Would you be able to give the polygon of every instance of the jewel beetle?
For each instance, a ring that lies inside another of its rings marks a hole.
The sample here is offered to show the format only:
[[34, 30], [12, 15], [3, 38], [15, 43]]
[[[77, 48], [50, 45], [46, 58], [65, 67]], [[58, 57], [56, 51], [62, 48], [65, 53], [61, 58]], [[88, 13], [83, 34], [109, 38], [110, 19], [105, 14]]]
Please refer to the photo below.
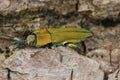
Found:
[[46, 45], [52, 43], [52, 45], [64, 45], [66, 44], [70, 47], [75, 46], [71, 44], [83, 41], [88, 37], [92, 36], [92, 33], [90, 31], [83, 28], [45, 28], [47, 29], [43, 29], [37, 30], [28, 35], [25, 40], [17, 40], [11, 43], [14, 44], [26, 44], [30, 46], [39, 47], [45, 46]]

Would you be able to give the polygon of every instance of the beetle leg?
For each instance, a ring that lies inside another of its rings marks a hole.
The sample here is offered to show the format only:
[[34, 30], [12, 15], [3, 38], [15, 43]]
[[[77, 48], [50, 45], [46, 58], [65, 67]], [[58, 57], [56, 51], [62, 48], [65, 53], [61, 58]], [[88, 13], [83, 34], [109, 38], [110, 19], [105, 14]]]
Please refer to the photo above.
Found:
[[73, 48], [77, 48], [77, 45], [70, 43], [69, 42], [66, 46]]
[[66, 46], [73, 48], [77, 48], [77, 45], [71, 43], [67, 43]]
[[52, 49], [52, 45], [54, 44], [50, 43], [47, 45], [49, 49]]
[[53, 47], [61, 46], [64, 46], [64, 44], [62, 43], [55, 43], [54, 42]]
[[66, 41], [65, 41], [61, 43], [55, 43], [54, 42], [53, 47], [56, 46], [54, 47], [59, 46], [67, 46], [72, 48], [76, 48], [78, 46], [74, 44]]
[[76, 48], [78, 46], [72, 43], [70, 43], [66, 41], [62, 43], [64, 44], [62, 45], [67, 46], [72, 48]]

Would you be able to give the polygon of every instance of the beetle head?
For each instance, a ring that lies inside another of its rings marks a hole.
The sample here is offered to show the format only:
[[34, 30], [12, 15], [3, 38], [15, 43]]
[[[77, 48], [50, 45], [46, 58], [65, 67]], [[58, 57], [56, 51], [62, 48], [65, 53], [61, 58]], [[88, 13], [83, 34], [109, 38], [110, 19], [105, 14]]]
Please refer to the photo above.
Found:
[[27, 44], [31, 46], [34, 46], [36, 42], [36, 35], [34, 34], [30, 34], [32, 35], [27, 36], [26, 41]]
[[32, 34], [32, 31], [28, 30], [26, 30], [23, 35], [24, 38], [26, 39], [28, 36]]

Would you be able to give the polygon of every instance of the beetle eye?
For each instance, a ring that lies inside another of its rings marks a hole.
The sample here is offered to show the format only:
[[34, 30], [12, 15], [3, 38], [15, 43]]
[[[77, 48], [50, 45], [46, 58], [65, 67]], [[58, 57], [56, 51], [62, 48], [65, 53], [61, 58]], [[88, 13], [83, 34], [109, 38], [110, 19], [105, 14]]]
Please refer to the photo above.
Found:
[[32, 31], [28, 30], [24, 32], [23, 37], [26, 39], [31, 33], [32, 35]]
[[29, 35], [26, 39], [26, 41], [28, 45], [33, 46], [35, 42], [35, 35]]

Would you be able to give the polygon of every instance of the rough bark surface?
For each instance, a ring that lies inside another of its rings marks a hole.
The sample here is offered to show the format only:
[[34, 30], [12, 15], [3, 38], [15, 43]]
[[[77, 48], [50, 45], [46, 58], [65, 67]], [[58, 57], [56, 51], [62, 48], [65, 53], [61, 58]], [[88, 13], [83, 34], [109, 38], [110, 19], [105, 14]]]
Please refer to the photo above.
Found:
[[[100, 69], [100, 64], [95, 61], [83, 56], [79, 56], [79, 54], [78, 53], [74, 51], [69, 48], [61, 47], [57, 47], [57, 48], [50, 50], [52, 49], [30, 49], [23, 49], [18, 51], [9, 58], [8, 59], [4, 61], [3, 67], [6, 68], [10, 69], [11, 75], [11, 79], [14, 80], [27, 80], [25, 79], [32, 80], [88, 80], [86, 79], [93, 80], [102, 80], [104, 76], [104, 72], [101, 70]], [[33, 54], [38, 53], [38, 52], [40, 53], [35, 55]], [[30, 56], [33, 55], [35, 56]], [[99, 76], [100, 75], [102, 76]]]

